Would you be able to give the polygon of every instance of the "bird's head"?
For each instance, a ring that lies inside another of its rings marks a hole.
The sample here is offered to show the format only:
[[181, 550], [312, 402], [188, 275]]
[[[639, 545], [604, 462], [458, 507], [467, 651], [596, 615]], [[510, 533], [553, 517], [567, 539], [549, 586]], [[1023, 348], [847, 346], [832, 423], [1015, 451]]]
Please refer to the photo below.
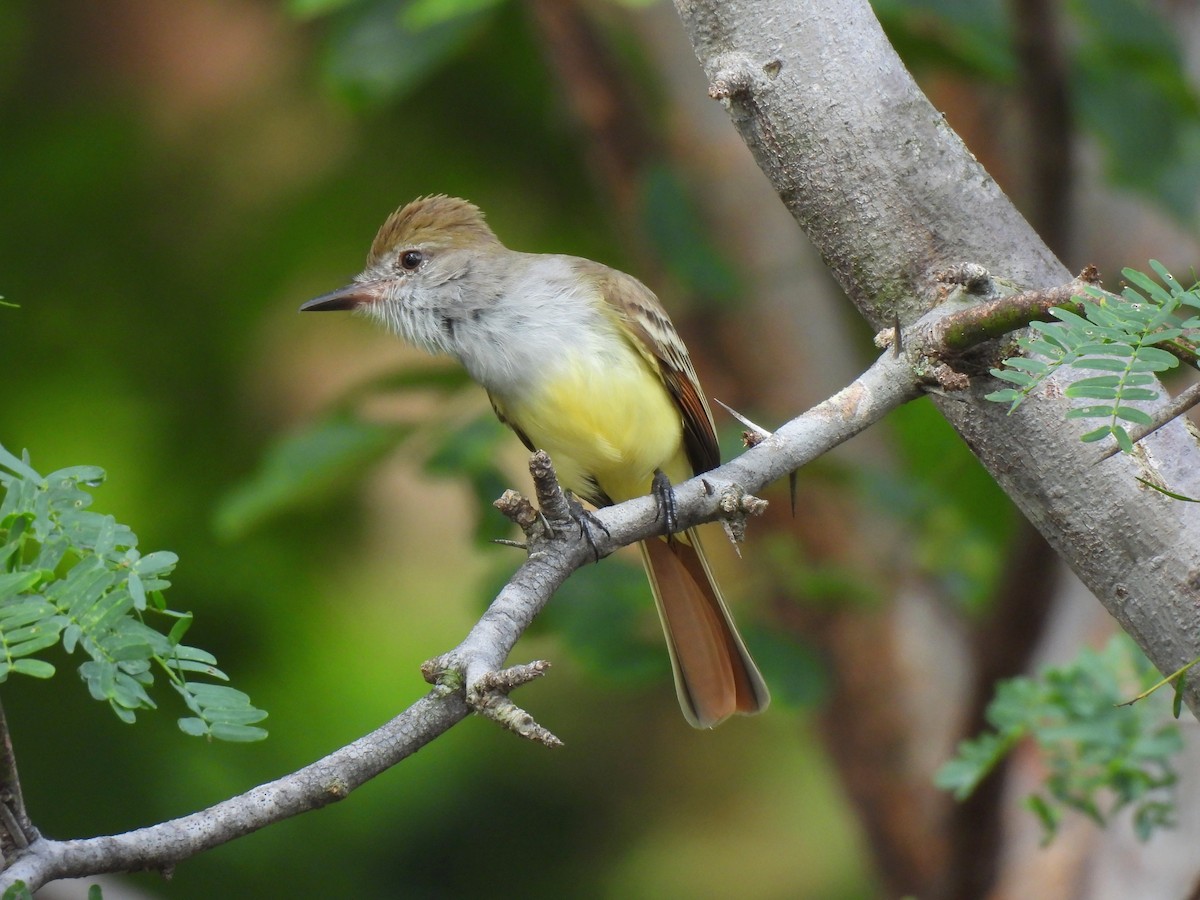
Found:
[[476, 206], [459, 198], [440, 195], [418, 198], [391, 214], [375, 236], [365, 269], [347, 286], [302, 304], [301, 311], [358, 310], [398, 328], [405, 308], [436, 308], [456, 301], [477, 278], [486, 277], [487, 261], [505, 251]]

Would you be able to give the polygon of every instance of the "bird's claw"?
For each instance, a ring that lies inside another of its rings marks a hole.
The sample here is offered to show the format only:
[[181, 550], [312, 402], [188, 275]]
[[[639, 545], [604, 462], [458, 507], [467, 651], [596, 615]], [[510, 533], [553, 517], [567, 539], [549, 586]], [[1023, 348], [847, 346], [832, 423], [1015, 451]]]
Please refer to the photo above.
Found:
[[601, 554], [592, 533], [593, 528], [603, 532], [606, 537], [610, 537], [609, 531], [601, 521], [575, 497], [568, 493], [567, 500], [570, 512], [582, 535], [592, 552], [595, 561], [599, 561]]
[[674, 489], [668, 477], [660, 470], [656, 470], [653, 477], [651, 491], [659, 506], [660, 515], [664, 521], [664, 531], [669, 539], [678, 529], [678, 522], [676, 500]]

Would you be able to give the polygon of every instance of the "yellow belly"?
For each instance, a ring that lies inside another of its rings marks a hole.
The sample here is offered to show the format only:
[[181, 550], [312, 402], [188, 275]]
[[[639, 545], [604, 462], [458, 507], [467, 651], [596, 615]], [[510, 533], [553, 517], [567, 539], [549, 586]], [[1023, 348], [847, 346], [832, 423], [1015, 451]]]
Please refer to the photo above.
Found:
[[615, 503], [649, 493], [654, 470], [661, 468], [674, 483], [692, 476], [683, 445], [682, 415], [657, 374], [635, 350], [623, 342], [619, 348], [606, 347], [606, 354], [580, 353], [544, 376], [542, 383], [519, 400], [497, 398], [501, 413], [537, 447], [550, 454], [563, 486], [585, 498], [591, 495], [593, 483]]

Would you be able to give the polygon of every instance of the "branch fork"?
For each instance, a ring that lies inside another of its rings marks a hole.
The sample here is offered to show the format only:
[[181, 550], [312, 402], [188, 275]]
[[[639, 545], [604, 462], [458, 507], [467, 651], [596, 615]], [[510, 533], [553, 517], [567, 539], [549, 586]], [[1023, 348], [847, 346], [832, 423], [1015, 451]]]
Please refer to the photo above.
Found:
[[541, 725], [527, 712], [515, 704], [508, 695], [512, 691], [544, 675], [551, 665], [544, 659], [497, 670], [485, 670], [467, 683], [468, 662], [454, 651], [450, 653], [425, 662], [421, 667], [422, 676], [443, 696], [461, 692], [467, 704], [472, 710], [520, 736], [549, 747], [563, 747], [563, 742]]

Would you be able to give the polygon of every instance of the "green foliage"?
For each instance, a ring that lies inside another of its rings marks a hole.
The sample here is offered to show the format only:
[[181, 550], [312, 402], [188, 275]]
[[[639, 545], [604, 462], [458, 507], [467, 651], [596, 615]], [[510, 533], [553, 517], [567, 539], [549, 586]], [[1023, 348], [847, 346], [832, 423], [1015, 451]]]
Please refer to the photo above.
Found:
[[1173, 499], [1183, 502], [1200, 502], [1200, 499], [1187, 496], [1170, 490], [1145, 478], [1137, 477], [1137, 481], [1147, 487]]
[[[513, 438], [491, 413], [463, 417], [452, 401], [464, 393], [478, 397], [478, 391], [461, 367], [436, 363], [394, 371], [352, 387], [325, 416], [281, 439], [264, 454], [258, 470], [224, 497], [217, 510], [216, 527], [224, 536], [240, 536], [266, 520], [305, 505], [339, 487], [360, 480], [373, 464], [403, 444], [429, 474], [465, 479], [477, 503], [476, 538], [482, 543], [508, 534], [507, 523], [491, 506], [510, 483], [495, 463], [498, 445]], [[383, 423], [366, 420], [361, 413], [363, 402], [405, 396], [417, 398], [434, 394], [444, 415], [418, 425], [406, 422]]]
[[1183, 48], [1166, 20], [1143, 0], [1073, 0], [1068, 7], [1078, 28], [1078, 43], [1070, 63], [1071, 96], [1082, 126], [1096, 136], [1104, 150], [1108, 177], [1116, 184], [1137, 190], [1152, 198], [1183, 222], [1196, 216], [1200, 184], [1200, 99], [1185, 67]]
[[[1180, 220], [1194, 222], [1200, 191], [1200, 99], [1184, 64], [1185, 52], [1166, 18], [1145, 0], [1073, 0], [1055, 9], [1062, 20], [1058, 40], [1066, 57], [1068, 94], [1080, 126], [1095, 137], [1105, 153], [1106, 173], [1112, 182], [1140, 192]], [[1019, 70], [1010, 8], [1000, 0], [871, 0], [889, 38], [909, 66], [919, 71], [926, 69], [951, 70], [989, 82], [1013, 85]]]
[[18, 880], [5, 890], [2, 896], [2, 900], [33, 900], [33, 896], [28, 887], [24, 881]]
[[1131, 452], [1133, 443], [1123, 423], [1145, 426], [1153, 422], [1149, 414], [1130, 403], [1157, 401], [1156, 374], [1175, 368], [1180, 360], [1164, 346], [1195, 360], [1194, 342], [1200, 329], [1200, 317], [1193, 314], [1200, 305], [1200, 289], [1182, 287], [1160, 262], [1149, 261], [1166, 288], [1141, 271], [1127, 268], [1122, 271], [1129, 283], [1119, 298], [1089, 286], [1086, 297], [1075, 298], [1083, 315], [1059, 307], [1048, 311], [1059, 321], [1030, 323], [1035, 335], [1018, 339], [1018, 344], [1028, 355], [1004, 359], [1004, 368], [991, 369], [992, 375], [1015, 386], [988, 394], [986, 399], [1009, 404], [1011, 413], [1045, 379], [1063, 366], [1105, 373], [1076, 380], [1064, 392], [1070, 398], [1086, 402], [1067, 413], [1069, 418], [1099, 418], [1105, 423], [1082, 436], [1082, 440], [1089, 443], [1113, 435], [1122, 451]]
[[864, 499], [881, 514], [898, 520], [911, 542], [906, 561], [915, 565], [922, 578], [933, 580], [944, 595], [953, 599], [968, 613], [983, 613], [995, 597], [1007, 563], [1017, 519], [1012, 503], [928, 399], [903, 405], [889, 416], [888, 425], [903, 463], [901, 473], [858, 466], [851, 473]]
[[1183, 746], [1177, 725], [1168, 721], [1164, 704], [1121, 705], [1130, 682], [1142, 687], [1155, 677], [1155, 671], [1127, 637], [1117, 636], [1100, 652], [1086, 648], [1072, 663], [1045, 669], [1037, 679], [1021, 677], [1001, 682], [985, 715], [993, 730], [960, 744], [957, 756], [942, 767], [934, 781], [961, 801], [1024, 739], [1035, 741], [1047, 773], [1042, 790], [1028, 797], [1027, 804], [1043, 824], [1047, 841], [1053, 838], [1064, 811], [1076, 810], [1103, 826], [1120, 810], [1132, 806], [1134, 829], [1143, 841], [1158, 828], [1173, 825], [1173, 788], [1177, 778], [1171, 760]]
[[448, 478], [463, 479], [470, 488], [475, 504], [475, 526], [474, 535], [477, 542], [482, 543], [507, 536], [509, 532], [508, 522], [494, 510], [493, 503], [509, 486], [510, 481], [495, 463], [499, 447], [503, 442], [513, 440], [512, 435], [493, 415], [485, 414], [472, 419], [461, 426], [443, 430], [424, 465], [427, 472]]
[[560, 636], [575, 658], [593, 675], [609, 681], [628, 684], [642, 684], [655, 678], [669, 678], [669, 666], [658, 625], [653, 620], [653, 604], [645, 576], [640, 566], [629, 565], [618, 559], [611, 559], [575, 572], [558, 590], [553, 602], [540, 614], [538, 626], [548, 628]]
[[662, 260], [686, 292], [701, 306], [728, 308], [737, 298], [741, 286], [735, 271], [704, 225], [694, 202], [676, 173], [667, 166], [660, 163], [650, 165], [640, 177], [640, 194], [641, 218], [646, 234], [658, 258]]
[[403, 428], [362, 421], [338, 410], [308, 428], [283, 438], [268, 451], [255, 474], [225, 496], [218, 507], [215, 522], [216, 532], [228, 539], [239, 537], [267, 518], [297, 507], [326, 494], [352, 474], [357, 474], [394, 447], [407, 431]]
[[[13, 674], [49, 679], [57, 672], [54, 664], [38, 656], [60, 644], [67, 654], [80, 651], [89, 658], [78, 667], [92, 697], [107, 702], [122, 722], [133, 723], [136, 710], [156, 707], [146, 689], [153, 684], [155, 667], [161, 670], [195, 716], [178, 721], [184, 732], [240, 742], [266, 738], [266, 730], [253, 726], [267, 715], [252, 706], [246, 695], [227, 686], [188, 681], [193, 674], [228, 681], [208, 652], [181, 643], [193, 616], [168, 609], [162, 594], [178, 558], [168, 550], [141, 555], [135, 534], [111, 516], [88, 510], [93, 498], [83, 487], [97, 487], [104, 479], [103, 469], [79, 465], [42, 477], [28, 463], [0, 447], [0, 683]], [[171, 625], [166, 635], [145, 624], [148, 617], [164, 617]]]
[[910, 66], [917, 68], [929, 67], [950, 68], [968, 75], [994, 81], [1009, 82], [1014, 78], [1017, 64], [1013, 54], [1010, 15], [1002, 0], [873, 0], [872, 4], [890, 40]]
[[334, 26], [324, 53], [323, 73], [329, 86], [352, 105], [367, 107], [396, 102], [416, 90], [434, 71], [462, 52], [486, 22], [487, 13], [502, 0], [291, 0], [290, 7], [296, 16], [306, 18], [329, 15], [334, 19]]

